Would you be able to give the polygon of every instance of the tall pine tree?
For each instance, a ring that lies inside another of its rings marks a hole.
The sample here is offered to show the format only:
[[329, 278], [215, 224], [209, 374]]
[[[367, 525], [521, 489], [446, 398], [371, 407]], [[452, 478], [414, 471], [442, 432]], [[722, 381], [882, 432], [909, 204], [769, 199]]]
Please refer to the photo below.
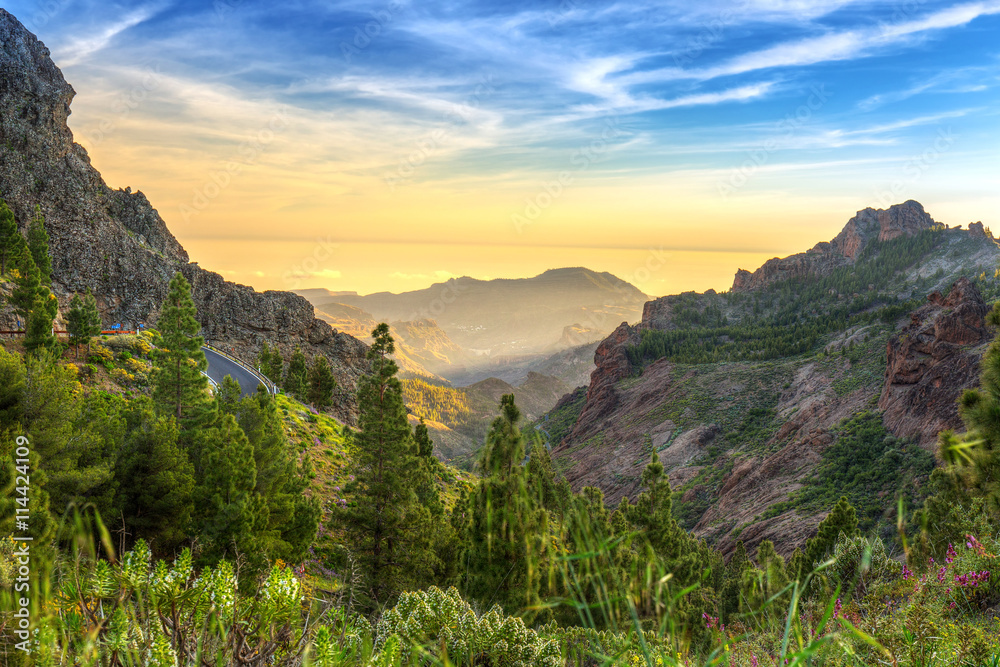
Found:
[[487, 608], [497, 603], [510, 613], [534, 607], [539, 603], [542, 580], [547, 567], [547, 514], [528, 487], [527, 469], [522, 465], [524, 454], [524, 439], [519, 426], [521, 415], [512, 395], [504, 395], [501, 400], [499, 416], [494, 420], [480, 456], [479, 465], [482, 478], [474, 490], [469, 494], [465, 511], [467, 519], [461, 527], [461, 537], [464, 548], [459, 566], [462, 575], [460, 586], [464, 594], [479, 601]]
[[34, 217], [29, 225], [27, 245], [40, 275], [41, 283], [46, 286], [51, 285], [52, 275], [52, 264], [49, 252], [49, 237], [45, 228], [44, 218], [41, 213], [40, 207], [36, 205]]
[[94, 296], [88, 286], [86, 297], [83, 303], [83, 323], [82, 328], [88, 347], [88, 357], [90, 353], [91, 339], [95, 336], [101, 335], [102, 329], [102, 319]]
[[70, 307], [66, 316], [67, 328], [69, 334], [70, 344], [75, 350], [75, 358], [79, 358], [79, 348], [86, 340], [84, 332], [85, 328], [85, 314], [83, 302], [78, 293], [74, 295], [70, 303]]
[[156, 416], [148, 398], [135, 402], [127, 413], [128, 434], [123, 445], [115, 454], [116, 506], [127, 532], [134, 539], [142, 538], [149, 542], [157, 553], [168, 554], [189, 536], [190, 523], [194, 510], [194, 469], [185, 451], [178, 443], [178, 433], [175, 421], [171, 417]]
[[182, 441], [191, 441], [187, 437], [198, 429], [209, 425], [215, 420], [215, 404], [209, 391], [208, 379], [202, 373], [207, 367], [207, 360], [201, 348], [205, 341], [199, 334], [200, 326], [196, 318], [196, 309], [191, 296], [190, 285], [184, 276], [178, 271], [171, 281], [157, 324], [161, 337], [161, 345], [156, 351], [154, 358], [153, 398], [161, 413], [174, 417], [177, 421]]
[[391, 358], [395, 344], [384, 322], [372, 332], [373, 342], [367, 354], [372, 373], [362, 377], [358, 384], [359, 428], [354, 437], [355, 454], [349, 469], [355, 479], [347, 488], [355, 496], [352, 505], [339, 511], [337, 519], [360, 570], [363, 606], [370, 611], [386, 606], [433, 567], [426, 527], [428, 512], [417, 501], [414, 476], [415, 464], [414, 447], [395, 362]]
[[40, 273], [31, 254], [26, 251], [20, 254], [15, 276], [12, 281], [14, 285], [9, 301], [18, 317], [26, 324], [28, 316], [35, 304], [36, 300], [47, 294], [48, 290], [42, 285]]
[[56, 350], [58, 343], [53, 333], [53, 319], [48, 301], [43, 301], [43, 296], [37, 296], [34, 305], [28, 315], [24, 340], [25, 348], [29, 353], [36, 354], [43, 350]]
[[299, 400], [306, 400], [308, 388], [308, 369], [306, 357], [299, 346], [296, 346], [289, 363], [283, 387], [286, 392]]
[[24, 237], [20, 233], [13, 213], [4, 200], [0, 199], [0, 275], [6, 275], [8, 269], [14, 262], [25, 247]]
[[323, 410], [333, 405], [333, 393], [336, 387], [336, 381], [329, 363], [324, 355], [320, 354], [315, 357], [308, 374], [308, 384], [307, 397], [311, 405], [318, 410]]

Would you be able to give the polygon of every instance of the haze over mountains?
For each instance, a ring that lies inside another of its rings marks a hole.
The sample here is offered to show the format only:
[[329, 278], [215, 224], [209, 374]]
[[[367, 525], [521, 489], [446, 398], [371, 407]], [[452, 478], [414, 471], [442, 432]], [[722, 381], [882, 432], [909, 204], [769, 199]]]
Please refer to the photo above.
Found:
[[[687, 293], [650, 300], [636, 288], [610, 275], [581, 268], [553, 269], [533, 278], [488, 281], [462, 277], [411, 293], [366, 295], [320, 290], [260, 293], [196, 266], [143, 193], [109, 189], [65, 124], [74, 92], [50, 59], [48, 50], [5, 11], [0, 10], [4, 87], [0, 91], [0, 191], [23, 228], [38, 205], [49, 228], [54, 290], [64, 311], [73, 292], [94, 291], [106, 322], [155, 323], [170, 275], [179, 270], [189, 279], [206, 338], [252, 360], [266, 341], [288, 357], [295, 347], [331, 359], [340, 389], [333, 412], [342, 422], [353, 423], [355, 380], [367, 370], [363, 339], [378, 321], [390, 321], [407, 378], [407, 397], [413, 417], [432, 422], [439, 456], [466, 460], [479, 446], [499, 395], [513, 392], [553, 448], [554, 465], [575, 487], [598, 486], [610, 503], [638, 494], [642, 471], [652, 451], [658, 451], [680, 500], [675, 506], [683, 525], [728, 553], [740, 538], [751, 547], [770, 538], [785, 555], [802, 543], [830, 507], [831, 488], [851, 495], [868, 529], [894, 525], [892, 514], [873, 501], [904, 491], [919, 503], [939, 429], [960, 427], [955, 401], [962, 390], [977, 383], [978, 362], [993, 333], [984, 324], [986, 305], [1000, 296], [995, 274], [1000, 247], [980, 222], [963, 229], [937, 222], [916, 201], [858, 212], [835, 238], [805, 252], [738, 272], [730, 292]], [[0, 320], [11, 324], [11, 309], [5, 304]]]
[[[399, 294], [379, 293], [363, 296], [348, 292], [314, 289], [297, 291], [312, 303], [320, 316], [339, 330], [364, 338], [376, 321], [389, 321], [401, 342], [401, 356], [405, 369], [419, 372], [418, 366], [459, 384], [466, 384], [498, 374], [513, 382], [521, 378], [545, 357], [597, 342], [624, 321], [637, 322], [648, 297], [632, 285], [611, 275], [579, 267], [550, 270], [532, 278], [481, 280], [465, 277], [449, 280], [421, 290]], [[563, 379], [572, 384], [590, 371], [579, 364], [556, 364]]]

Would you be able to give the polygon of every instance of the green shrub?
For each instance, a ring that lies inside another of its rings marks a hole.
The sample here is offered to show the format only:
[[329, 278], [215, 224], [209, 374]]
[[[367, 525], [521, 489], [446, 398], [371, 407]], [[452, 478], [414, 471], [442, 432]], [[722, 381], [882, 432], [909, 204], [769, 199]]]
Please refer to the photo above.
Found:
[[861, 598], [881, 583], [887, 582], [899, 576], [903, 567], [888, 556], [884, 543], [879, 537], [869, 538], [862, 536], [848, 537], [841, 534], [834, 548], [833, 557], [837, 562], [830, 570], [830, 576], [839, 584], [844, 595], [852, 593]]
[[405, 653], [417, 646], [433, 648], [443, 647], [451, 663], [472, 664], [507, 665], [511, 667], [562, 667], [561, 652], [556, 642], [543, 639], [533, 630], [526, 627], [522, 619], [505, 615], [499, 606], [495, 606], [485, 615], [478, 617], [453, 586], [445, 592], [435, 586], [423, 591], [402, 594], [396, 607], [383, 616], [377, 627], [375, 647], [382, 652], [398, 647]]

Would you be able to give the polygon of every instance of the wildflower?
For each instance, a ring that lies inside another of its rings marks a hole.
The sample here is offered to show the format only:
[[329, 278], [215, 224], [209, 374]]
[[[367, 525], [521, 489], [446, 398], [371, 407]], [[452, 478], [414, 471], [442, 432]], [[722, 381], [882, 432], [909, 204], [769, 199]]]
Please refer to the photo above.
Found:
[[905, 564], [904, 563], [902, 570], [902, 575], [904, 580], [908, 580], [910, 577], [914, 576], [912, 570], [911, 572]]
[[957, 554], [952, 544], [949, 544], [947, 553], [946, 558], [946, 563], [951, 564], [957, 556]]
[[838, 618], [842, 607], [842, 603], [840, 598], [836, 599], [835, 607], [833, 616], [834, 620]]

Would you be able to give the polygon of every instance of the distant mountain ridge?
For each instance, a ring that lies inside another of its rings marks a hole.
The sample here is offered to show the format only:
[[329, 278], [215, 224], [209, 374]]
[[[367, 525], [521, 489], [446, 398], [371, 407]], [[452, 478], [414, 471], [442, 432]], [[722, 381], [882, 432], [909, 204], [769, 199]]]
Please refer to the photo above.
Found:
[[567, 326], [575, 325], [605, 335], [622, 321], [637, 321], [648, 297], [632, 285], [606, 272], [600, 273], [581, 267], [550, 269], [532, 278], [482, 280], [462, 277], [435, 284], [425, 289], [396, 294], [386, 292], [354, 296], [342, 292], [323, 294], [317, 290], [298, 291], [322, 311], [327, 305], [336, 303], [359, 308], [384, 321], [412, 321], [432, 319], [462, 348], [492, 355], [538, 354], [552, 349], [563, 337]]

